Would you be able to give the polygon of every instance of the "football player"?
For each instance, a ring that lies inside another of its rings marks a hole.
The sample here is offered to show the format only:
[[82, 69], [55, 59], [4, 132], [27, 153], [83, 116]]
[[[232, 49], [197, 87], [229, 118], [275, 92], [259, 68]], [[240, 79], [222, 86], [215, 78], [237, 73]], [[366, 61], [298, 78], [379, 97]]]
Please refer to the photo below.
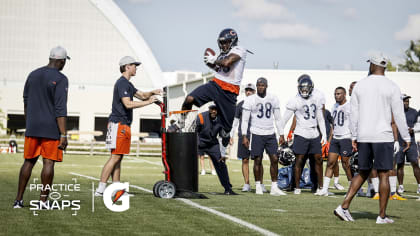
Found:
[[219, 113], [220, 121], [223, 127], [222, 135], [223, 146], [227, 146], [230, 140], [229, 136], [234, 118], [236, 103], [236, 99], [239, 92], [241, 82], [247, 54], [247, 50], [238, 45], [238, 36], [235, 30], [228, 28], [221, 31], [217, 40], [220, 51], [218, 56], [209, 54], [204, 57], [204, 62], [212, 69], [216, 72], [215, 77], [207, 83], [200, 86], [192, 91], [186, 98], [182, 106], [182, 110], [190, 110], [194, 104], [199, 107], [208, 102], [213, 101], [219, 109]]
[[337, 164], [339, 155], [341, 156], [341, 160], [343, 168], [345, 171], [348, 180], [351, 185], [352, 174], [350, 168], [350, 164], [349, 159], [352, 153], [351, 135], [350, 128], [350, 103], [346, 99], [346, 92], [345, 88], [341, 87], [337, 87], [335, 90], [335, 96], [336, 104], [332, 107], [333, 125], [333, 129], [331, 134], [329, 140], [331, 140], [328, 154], [328, 163], [323, 182], [323, 186], [322, 191], [318, 194], [324, 196], [328, 196], [328, 189], [331, 178], [333, 174], [333, 167]]
[[418, 162], [418, 155], [416, 142], [414, 133], [415, 125], [417, 122], [419, 115], [417, 111], [409, 106], [409, 99], [412, 97], [405, 94], [403, 94], [403, 98], [404, 108], [409, 133], [411, 137], [411, 141], [412, 145], [410, 147], [406, 152], [402, 152], [404, 142], [401, 137], [401, 135], [398, 135], [398, 138], [400, 146], [400, 150], [397, 154], [397, 171], [399, 186], [398, 191], [401, 195], [404, 191], [403, 183], [404, 173], [404, 167], [405, 159], [411, 163], [413, 170], [414, 175], [416, 179], [418, 186], [417, 193], [420, 194], [420, 170]]
[[[321, 143], [326, 143], [326, 134], [325, 121], [322, 112], [322, 104], [317, 97], [312, 96], [314, 85], [309, 75], [303, 74], [298, 81], [298, 90], [299, 96], [296, 96], [289, 100], [286, 106], [286, 110], [284, 115], [282, 124], [286, 124], [293, 114], [296, 116], [296, 124], [295, 135], [293, 145], [293, 150], [296, 156], [295, 171], [294, 175], [295, 179], [295, 194], [300, 194], [301, 192], [299, 185], [303, 167], [305, 162], [305, 155], [312, 155], [315, 159], [315, 169], [317, 176], [319, 186], [322, 186], [323, 170], [321, 152], [322, 154]], [[284, 137], [280, 135], [280, 144], [284, 144]], [[318, 188], [317, 193], [321, 190]]]
[[[275, 196], [286, 195], [283, 191], [278, 188], [277, 180], [278, 172], [278, 158], [277, 154], [278, 146], [277, 138], [275, 132], [274, 121], [278, 134], [283, 136], [283, 127], [281, 123], [280, 105], [277, 97], [273, 94], [267, 93], [268, 84], [267, 79], [261, 77], [257, 81], [256, 85], [257, 89], [257, 93], [246, 98], [243, 107], [243, 121], [241, 125], [242, 141], [244, 146], [251, 149], [251, 157], [254, 161], [254, 174], [256, 185], [256, 194], [263, 194], [263, 190], [261, 184], [263, 181], [261, 173], [262, 165], [262, 161], [264, 148], [270, 159], [270, 172], [272, 181], [270, 194]], [[247, 132], [250, 118], [251, 116], [250, 139], [247, 136]]]

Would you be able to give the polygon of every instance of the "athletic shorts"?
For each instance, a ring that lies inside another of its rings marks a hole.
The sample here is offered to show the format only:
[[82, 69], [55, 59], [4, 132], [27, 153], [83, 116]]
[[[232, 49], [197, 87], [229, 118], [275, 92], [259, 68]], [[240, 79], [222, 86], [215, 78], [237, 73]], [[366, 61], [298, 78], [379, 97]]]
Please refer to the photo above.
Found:
[[208, 146], [198, 147], [198, 152], [197, 152], [199, 156], [202, 156], [206, 154], [212, 158], [216, 159], [218, 161], [219, 159], [220, 161], [221, 155], [219, 144], [215, 144], [215, 145]]
[[331, 141], [329, 151], [330, 153], [334, 153], [338, 154], [343, 157], [347, 157], [351, 156], [352, 152], [352, 143], [351, 139], [337, 139], [333, 138]]
[[209, 82], [199, 86], [191, 92], [188, 96], [192, 96], [194, 99], [194, 105], [201, 107], [202, 105], [212, 101], [214, 102], [218, 109], [218, 117], [219, 117], [224, 130], [229, 133], [232, 127], [233, 122], [236, 108], [236, 101], [237, 94], [229, 91], [223, 90], [217, 83], [213, 81], [209, 81]]
[[[247, 148], [242, 144], [243, 136], [241, 135], [239, 136], [238, 137], [238, 144], [237, 155], [238, 159], [249, 159], [250, 155], [250, 150]], [[250, 136], [248, 134], [247, 136], [248, 140], [250, 140]]]
[[266, 152], [269, 155], [277, 154], [278, 146], [278, 144], [277, 139], [275, 134], [269, 135], [263, 135], [251, 134], [250, 141], [250, 145], [251, 149], [250, 153], [252, 158], [258, 157], [262, 157], [263, 156], [264, 148]]
[[298, 155], [315, 154], [322, 154], [321, 138], [318, 136], [317, 138], [311, 139], [307, 139], [301, 136], [297, 135], [295, 135], [292, 147], [294, 153]]
[[131, 137], [131, 131], [130, 126], [123, 124], [119, 123], [109, 122], [108, 127], [106, 139], [106, 146], [111, 152], [111, 154], [121, 155], [130, 153]]
[[393, 165], [394, 159], [393, 155], [394, 149], [393, 151], [394, 143], [392, 142], [386, 142], [382, 143], [357, 143], [358, 151], [358, 165], [360, 170], [369, 170], [373, 168], [379, 170], [393, 170]]
[[24, 148], [24, 158], [27, 159], [31, 159], [39, 156], [40, 155], [44, 158], [55, 161], [60, 162], [63, 160], [63, 151], [57, 148], [59, 147], [60, 141], [58, 140], [45, 138], [33, 137], [25, 137]]
[[409, 149], [405, 152], [403, 152], [403, 149], [406, 147], [401, 146], [399, 151], [396, 155], [396, 160], [397, 164], [404, 164], [406, 158], [407, 162], [414, 163], [418, 163], [418, 153], [417, 146], [415, 142], [412, 142]]

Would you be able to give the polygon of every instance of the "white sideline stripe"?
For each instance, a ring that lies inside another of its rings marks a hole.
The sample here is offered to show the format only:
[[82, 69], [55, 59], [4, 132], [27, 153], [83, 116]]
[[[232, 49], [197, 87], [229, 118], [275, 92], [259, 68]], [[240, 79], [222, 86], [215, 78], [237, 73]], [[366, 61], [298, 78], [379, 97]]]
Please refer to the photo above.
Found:
[[[174, 199], [185, 203], [186, 204], [199, 209], [204, 210], [211, 213], [241, 225], [258, 232], [264, 235], [273, 236], [278, 236], [278, 234], [272, 232], [240, 219], [232, 216], [213, 209], [208, 207], [203, 206], [192, 201], [187, 199], [181, 198]], [[69, 172], [70, 174], [82, 177], [93, 180], [99, 181], [99, 179], [94, 177], [89, 176], [76, 173], [72, 172]], [[131, 185], [129, 186], [146, 192], [152, 193], [152, 191], [135, 185]]]
[[129, 157], [124, 157], [127, 159], [132, 160], [136, 162], [140, 162], [141, 164], [141, 162], [148, 163], [153, 165], [157, 165], [161, 166], [163, 164], [160, 162], [154, 162], [150, 161], [137, 158]]
[[420, 195], [418, 196], [410, 195], [404, 194], [401, 196], [406, 196], [420, 199]]

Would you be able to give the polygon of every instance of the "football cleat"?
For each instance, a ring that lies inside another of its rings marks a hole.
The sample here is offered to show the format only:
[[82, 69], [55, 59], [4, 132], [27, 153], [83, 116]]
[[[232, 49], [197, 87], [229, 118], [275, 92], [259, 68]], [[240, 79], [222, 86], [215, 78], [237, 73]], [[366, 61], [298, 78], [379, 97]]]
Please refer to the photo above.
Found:
[[263, 193], [267, 193], [268, 192], [267, 189], [266, 189], [264, 184], [261, 184], [262, 189]]
[[211, 172], [211, 174], [215, 176], [216, 175], [217, 175], [216, 171], [213, 169]]
[[294, 193], [296, 195], [300, 195], [301, 193], [301, 189], [295, 188]]
[[400, 194], [404, 193], [404, 186], [403, 185], [399, 185], [397, 192]]
[[94, 196], [98, 197], [102, 197], [103, 195], [103, 193], [96, 191], [95, 192]]
[[23, 202], [23, 200], [15, 200], [13, 206], [13, 208], [23, 208], [24, 207]]
[[223, 193], [226, 195], [239, 195], [236, 193], [231, 189], [227, 190]]
[[242, 192], [250, 192], [251, 190], [251, 188], [249, 184], [244, 184], [243, 189], [242, 187]]
[[329, 196], [329, 194], [328, 189], [321, 189], [318, 193], [319, 196]]
[[420, 194], [420, 187], [418, 187], [417, 194]]
[[201, 175], [206, 175], [206, 171], [204, 170], [202, 170], [201, 173]]
[[338, 184], [334, 184], [334, 186], [336, 189], [341, 191], [345, 189], [341, 184], [337, 183]]
[[287, 195], [287, 194], [283, 192], [283, 191], [278, 188], [278, 186], [272, 186], [271, 188], [270, 195], [276, 196], [280, 196]]
[[372, 199], [375, 200], [379, 200], [380, 198], [380, 197], [379, 193], [375, 193], [375, 194]]
[[341, 206], [340, 204], [334, 211], [334, 214], [339, 218], [344, 221], [354, 221], [354, 220], [351, 215], [348, 209], [346, 210], [344, 210]]
[[394, 195], [390, 196], [390, 198], [388, 199], [393, 200], [403, 200], [403, 201], [408, 199], [404, 198], [398, 194], [396, 192]]
[[261, 195], [263, 195], [263, 192], [261, 184], [257, 184], [256, 187], [256, 194]]
[[383, 218], [382, 218], [379, 216], [378, 215], [376, 222], [376, 224], [385, 224], [394, 223], [394, 220], [391, 219], [387, 217]]

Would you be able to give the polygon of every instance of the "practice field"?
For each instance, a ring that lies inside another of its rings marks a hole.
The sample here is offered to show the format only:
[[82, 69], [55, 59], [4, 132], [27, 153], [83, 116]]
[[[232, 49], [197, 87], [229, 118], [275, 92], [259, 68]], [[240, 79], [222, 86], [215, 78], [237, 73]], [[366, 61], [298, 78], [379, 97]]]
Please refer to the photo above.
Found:
[[[80, 192], [69, 192], [61, 191], [61, 200], [81, 200], [80, 209], [76, 216], [68, 207], [64, 210], [50, 210], [38, 211], [37, 216], [30, 210], [29, 201], [39, 199], [39, 192], [35, 190], [30, 191], [29, 184], [24, 195], [25, 209], [13, 209], [12, 205], [16, 195], [18, 176], [20, 167], [23, 162], [22, 154], [11, 155], [0, 154], [0, 182], [1, 186], [0, 203], [0, 235], [262, 235], [369, 235], [418, 235], [420, 222], [420, 202], [416, 193], [416, 186], [411, 167], [406, 165], [405, 185], [407, 201], [389, 201], [388, 214], [396, 221], [392, 225], [375, 225], [378, 209], [378, 201], [362, 197], [354, 199], [351, 209], [355, 222], [342, 222], [333, 214], [333, 210], [342, 202], [345, 191], [330, 190], [336, 194], [331, 197], [318, 197], [305, 190], [298, 197], [289, 192], [287, 196], [275, 197], [265, 194], [261, 196], [252, 193], [241, 193], [242, 182], [241, 161], [229, 160], [228, 164], [231, 181], [238, 196], [225, 196], [221, 194], [223, 190], [216, 176], [208, 174], [199, 178], [199, 189], [210, 199], [157, 199], [150, 192], [155, 182], [163, 179], [162, 166], [159, 158], [127, 158], [122, 163], [122, 182], [128, 181], [130, 185], [130, 192], [134, 194], [130, 199], [130, 209], [120, 213], [110, 211], [105, 206], [101, 197], [95, 197], [93, 210], [92, 205], [92, 182], [96, 186], [102, 167], [108, 158], [104, 156], [76, 156], [66, 155], [63, 163], [56, 163], [54, 184], [74, 184], [74, 177], [81, 186]], [[29, 183], [34, 183], [34, 178], [40, 178], [42, 162], [38, 160]], [[268, 162], [264, 162], [266, 188], [270, 187]], [[343, 170], [340, 169], [340, 183], [347, 187]]]

